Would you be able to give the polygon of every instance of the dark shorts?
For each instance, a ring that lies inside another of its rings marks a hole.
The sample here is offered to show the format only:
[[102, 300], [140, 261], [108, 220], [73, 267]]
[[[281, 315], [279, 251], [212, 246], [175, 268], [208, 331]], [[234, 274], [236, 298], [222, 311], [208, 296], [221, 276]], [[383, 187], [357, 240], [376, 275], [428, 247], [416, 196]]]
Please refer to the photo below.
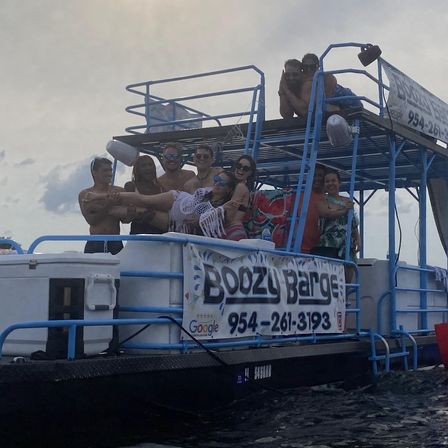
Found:
[[114, 255], [121, 251], [123, 248], [123, 243], [120, 241], [87, 241], [84, 249], [84, 253], [110, 253]]
[[340, 259], [340, 258], [338, 254], [339, 249], [330, 247], [316, 246], [318, 247], [314, 247], [310, 250], [310, 254], [315, 255], [331, 258]]

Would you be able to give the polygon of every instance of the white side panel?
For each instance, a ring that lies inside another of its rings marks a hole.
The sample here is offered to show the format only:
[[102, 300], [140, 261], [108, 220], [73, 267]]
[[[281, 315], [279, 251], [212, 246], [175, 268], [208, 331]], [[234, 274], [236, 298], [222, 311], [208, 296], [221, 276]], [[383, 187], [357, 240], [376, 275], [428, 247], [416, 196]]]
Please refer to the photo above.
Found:
[[[361, 329], [366, 330], [372, 329], [383, 334], [388, 334], [390, 325], [390, 295], [386, 296], [383, 300], [379, 312], [381, 319], [381, 328], [379, 328], [378, 311], [378, 304], [381, 298], [389, 289], [389, 281], [388, 260], [381, 260], [371, 259], [367, 261], [359, 260], [361, 310]], [[396, 310], [417, 310], [420, 306], [420, 292], [404, 291], [397, 291], [396, 298]], [[397, 286], [403, 288], [420, 288], [420, 275], [418, 271], [398, 270]], [[410, 331], [418, 329], [420, 313], [397, 313], [397, 328], [402, 324], [405, 330]], [[443, 293], [427, 293], [428, 308], [447, 308], [447, 295]], [[428, 328], [433, 328], [434, 324], [447, 321], [447, 313], [439, 312], [428, 313]], [[432, 275], [428, 275], [428, 289], [441, 289]], [[349, 315], [347, 319], [347, 329], [354, 328], [354, 315]], [[350, 307], [354, 308], [354, 298], [350, 298], [349, 303]], [[403, 262], [399, 265], [412, 267]]]
[[[65, 253], [61, 254], [41, 254], [11, 255], [0, 257], [0, 331], [12, 324], [29, 321], [45, 321], [49, 319], [49, 279], [85, 279], [84, 304], [84, 319], [91, 320], [112, 319], [116, 301], [115, 280], [119, 278], [119, 259], [109, 254], [96, 254]], [[14, 330], [7, 339], [3, 350], [3, 354], [28, 355], [34, 351], [46, 349], [48, 330], [44, 329], [34, 329]], [[112, 335], [112, 327], [106, 326], [84, 327], [84, 353], [89, 354], [95, 354], [108, 348]]]
[[[120, 306], [149, 307], [182, 307], [183, 297], [182, 279], [176, 279], [145, 277], [121, 277], [119, 299]], [[182, 273], [182, 245], [178, 243], [147, 241], [129, 241], [119, 255], [121, 268], [122, 271], [139, 271], [163, 273]], [[132, 343], [149, 343], [153, 344], [164, 343], [179, 343], [179, 329], [172, 325], [153, 325], [132, 339]], [[158, 317], [167, 313], [127, 313], [121, 312], [119, 318], [149, 318]], [[126, 339], [141, 329], [142, 325], [137, 326], [121, 326], [120, 331], [120, 341]]]

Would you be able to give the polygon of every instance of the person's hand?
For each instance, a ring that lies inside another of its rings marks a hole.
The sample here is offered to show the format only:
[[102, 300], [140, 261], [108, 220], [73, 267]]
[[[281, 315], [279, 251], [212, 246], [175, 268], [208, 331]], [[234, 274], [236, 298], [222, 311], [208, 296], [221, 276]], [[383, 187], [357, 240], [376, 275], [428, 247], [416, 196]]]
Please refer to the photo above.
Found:
[[286, 95], [288, 90], [289, 90], [287, 84], [284, 70], [282, 70], [282, 74], [280, 79], [279, 88], [279, 95]]
[[361, 242], [359, 237], [357, 236], [355, 236], [353, 240], [353, 249], [355, 253], [360, 252], [361, 246]]
[[229, 200], [231, 201], [226, 202], [223, 206], [226, 211], [234, 210], [238, 210], [241, 204], [240, 202], [233, 200]]

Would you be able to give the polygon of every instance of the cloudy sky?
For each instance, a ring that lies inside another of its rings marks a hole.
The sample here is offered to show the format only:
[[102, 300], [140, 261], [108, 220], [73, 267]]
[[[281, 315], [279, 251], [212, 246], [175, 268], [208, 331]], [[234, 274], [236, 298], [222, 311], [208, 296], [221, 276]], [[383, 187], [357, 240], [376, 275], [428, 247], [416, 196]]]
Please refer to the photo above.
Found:
[[[442, 99], [447, 102], [446, 76], [448, 65], [446, 54], [448, 12], [445, 1], [369, 1], [341, 0], [337, 2], [318, 0], [189, 0], [0, 0], [0, 52], [2, 61], [0, 75], [0, 202], [1, 209], [0, 235], [11, 236], [25, 247], [41, 234], [86, 233], [88, 228], [78, 210], [77, 197], [79, 190], [91, 185], [88, 164], [92, 157], [104, 153], [106, 144], [112, 135], [125, 135], [125, 128], [135, 122], [123, 109], [135, 101], [124, 87], [130, 83], [252, 64], [265, 71], [267, 87], [267, 118], [278, 118], [278, 79], [284, 60], [311, 52], [319, 54], [332, 42], [372, 42], [380, 45], [385, 58]], [[366, 256], [385, 258], [385, 236], [378, 236], [376, 229], [385, 227], [384, 199], [376, 198], [370, 205], [366, 250]], [[404, 194], [399, 203], [407, 244], [402, 253], [409, 260], [416, 260], [415, 200]], [[446, 261], [430, 221], [429, 262], [443, 266]], [[342, 51], [329, 60], [330, 68], [357, 67], [355, 53]], [[354, 79], [350, 86], [362, 94], [367, 88]], [[123, 171], [118, 178], [122, 184], [129, 175], [129, 171]]]

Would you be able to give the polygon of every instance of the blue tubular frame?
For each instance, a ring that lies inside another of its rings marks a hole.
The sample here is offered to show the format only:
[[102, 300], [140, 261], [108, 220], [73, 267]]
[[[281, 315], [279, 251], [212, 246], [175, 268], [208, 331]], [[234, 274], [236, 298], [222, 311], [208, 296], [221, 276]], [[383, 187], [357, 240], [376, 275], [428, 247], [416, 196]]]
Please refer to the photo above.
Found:
[[[248, 129], [246, 139], [245, 152], [248, 153], [250, 149], [256, 159], [262, 124], [265, 117], [265, 80], [264, 73], [253, 65], [239, 67], [178, 77], [149, 81], [128, 85], [125, 90], [134, 94], [144, 97], [144, 102], [126, 107], [126, 112], [145, 118], [147, 124], [133, 126], [126, 128], [126, 132], [136, 134], [143, 132], [150, 133], [152, 128], [169, 125], [183, 127], [187, 124], [214, 120], [221, 126], [221, 119], [249, 116]], [[248, 70], [255, 71], [259, 76], [259, 84], [252, 87], [245, 87], [186, 96], [180, 96], [173, 98], [162, 98], [151, 93], [151, 86], [163, 84], [237, 72]], [[198, 99], [234, 94], [244, 93], [252, 92], [252, 102], [250, 110], [220, 115], [209, 115], [184, 105], [183, 102]], [[150, 110], [151, 106], [164, 103], [173, 104], [173, 119], [153, 118], [161, 123], [152, 124]], [[176, 105], [201, 116], [185, 119], [175, 119]], [[251, 149], [250, 144], [254, 118], [257, 114], [254, 136]], [[144, 108], [144, 112], [139, 111]]]
[[[6, 338], [12, 331], [25, 328], [69, 327], [68, 359], [74, 359], [75, 353], [76, 328], [80, 326], [87, 326], [157, 324], [173, 325], [172, 320], [159, 314], [172, 314], [182, 316], [183, 308], [179, 306], [171, 307], [149, 306], [119, 306], [119, 311], [126, 313], [141, 313], [158, 314], [157, 318], [140, 318], [97, 320], [75, 320], [24, 322], [11, 325], [0, 334], [0, 354]], [[235, 242], [224, 242], [219, 240], [209, 241], [201, 241], [196, 238], [189, 238], [189, 236], [137, 235], [47, 235], [38, 238], [30, 245], [28, 253], [32, 254], [38, 245], [44, 242], [57, 241], [82, 241], [86, 240], [103, 241], [164, 241], [168, 243], [184, 244], [190, 242], [199, 245], [218, 248], [237, 249], [241, 251], [252, 252], [258, 249]], [[294, 336], [264, 337], [259, 335], [236, 341], [206, 341], [202, 345], [209, 348], [256, 347], [282, 343], [286, 344], [300, 341], [321, 342], [335, 340], [353, 339], [354, 337], [367, 336], [368, 333], [360, 331], [359, 320], [359, 295], [358, 293], [355, 309], [346, 310], [346, 313], [356, 313], [356, 333], [347, 333], [332, 335], [318, 335], [314, 334]], [[179, 350], [184, 351], [203, 348], [192, 341], [182, 341], [178, 343], [136, 343], [128, 342], [123, 344], [122, 348], [149, 350]], [[183, 280], [183, 272], [123, 271], [120, 276], [127, 277], [138, 277], [176, 279]], [[279, 250], [266, 250], [264, 251], [282, 256], [291, 256], [298, 257], [297, 253], [287, 252]], [[359, 290], [358, 272], [356, 271], [356, 283], [349, 285]], [[301, 257], [326, 259], [323, 257], [317, 257], [304, 254]], [[332, 262], [343, 263], [340, 259]], [[177, 319], [180, 325], [183, 319]]]
[[9, 244], [13, 251], [14, 250], [19, 254], [23, 254], [24, 252], [20, 244], [13, 240], [8, 238], [0, 238], [0, 244]]

